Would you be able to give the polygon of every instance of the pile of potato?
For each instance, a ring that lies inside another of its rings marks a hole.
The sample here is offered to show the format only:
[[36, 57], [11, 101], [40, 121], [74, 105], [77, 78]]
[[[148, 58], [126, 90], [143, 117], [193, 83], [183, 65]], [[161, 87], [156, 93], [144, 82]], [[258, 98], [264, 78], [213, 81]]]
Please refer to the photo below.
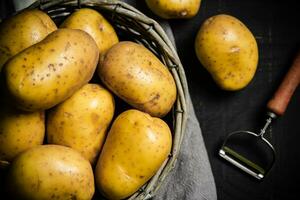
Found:
[[[30, 199], [34, 200], [59, 199], [70, 199], [85, 200], [92, 199], [96, 187], [107, 199], [123, 199], [134, 193], [153, 176], [170, 153], [172, 142], [172, 136], [169, 126], [160, 118], [169, 113], [176, 99], [176, 85], [170, 72], [153, 53], [140, 44], [128, 41], [119, 42], [116, 32], [102, 15], [91, 9], [83, 8], [70, 15], [58, 28], [48, 15], [38, 10], [26, 10], [0, 23], [0, 68], [1, 72], [0, 135], [0, 165], [5, 171], [1, 170], [2, 181], [9, 199]], [[114, 116], [115, 108], [114, 94], [133, 107], [118, 116]], [[99, 76], [103, 84], [89, 82], [94, 75]]]

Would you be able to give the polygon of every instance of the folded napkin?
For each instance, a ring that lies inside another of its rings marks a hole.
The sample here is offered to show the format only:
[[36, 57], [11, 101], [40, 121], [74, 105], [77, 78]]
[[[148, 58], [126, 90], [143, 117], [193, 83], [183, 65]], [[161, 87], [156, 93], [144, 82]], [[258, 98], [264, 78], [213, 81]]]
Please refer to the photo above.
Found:
[[[182, 144], [179, 156], [175, 168], [171, 171], [154, 197], [153, 200], [216, 200], [217, 198], [215, 183], [207, 153], [201, 130], [189, 95], [186, 100], [189, 107], [189, 114], [186, 127], [186, 132]], [[158, 19], [157, 21], [162, 27], [175, 47], [176, 45], [172, 30], [168, 22], [165, 20]], [[123, 0], [136, 8], [138, 0]], [[185, 23], [189, 23], [188, 19]]]
[[[175, 167], [167, 177], [162, 186], [156, 195], [153, 199], [158, 200], [178, 200], [176, 199], [185, 200], [217, 200], [216, 188], [211, 168], [201, 130], [189, 95], [186, 100], [189, 107], [189, 113], [186, 128], [186, 132], [182, 144], [179, 156]], [[159, 21], [159, 22], [175, 46], [175, 42], [173, 34], [169, 24], [165, 21]]]

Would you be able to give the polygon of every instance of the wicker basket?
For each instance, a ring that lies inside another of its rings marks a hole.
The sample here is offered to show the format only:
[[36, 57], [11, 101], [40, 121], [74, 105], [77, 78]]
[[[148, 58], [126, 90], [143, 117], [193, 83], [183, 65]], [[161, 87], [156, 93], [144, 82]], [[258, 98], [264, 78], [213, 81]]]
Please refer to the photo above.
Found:
[[154, 20], [149, 18], [133, 7], [121, 1], [111, 0], [41, 0], [34, 3], [25, 9], [38, 8], [48, 13], [48, 14], [54, 21], [59, 22], [69, 15], [75, 10], [82, 7], [89, 7], [100, 12], [102, 14], [110, 21], [117, 31], [125, 33], [130, 39], [142, 44], [149, 49], [168, 67], [172, 74], [176, 83], [178, 92], [177, 99], [173, 108], [173, 143], [172, 150], [170, 155], [157, 172], [143, 187], [129, 198], [127, 199], [148, 199], [154, 196], [154, 195], [170, 171], [175, 165], [179, 152], [181, 144], [185, 131], [188, 112], [186, 102], [186, 95], [188, 91], [184, 70], [175, 49], [160, 25]]

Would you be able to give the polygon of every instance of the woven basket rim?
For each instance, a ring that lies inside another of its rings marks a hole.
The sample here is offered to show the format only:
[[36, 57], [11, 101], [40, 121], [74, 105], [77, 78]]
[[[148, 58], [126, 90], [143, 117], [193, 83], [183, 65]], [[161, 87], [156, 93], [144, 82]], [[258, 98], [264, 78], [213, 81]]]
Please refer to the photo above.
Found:
[[[184, 69], [175, 48], [165, 32], [158, 22], [148, 17], [140, 11], [127, 3], [117, 0], [36, 0], [35, 2], [25, 9], [18, 11], [21, 12], [26, 9], [38, 8], [46, 12], [52, 18], [66, 17], [71, 13], [66, 9], [71, 7], [76, 8], [88, 7], [97, 10], [101, 10], [112, 13], [112, 21], [117, 16], [121, 16], [138, 24], [139, 31], [144, 31], [152, 36], [154, 41], [159, 47], [161, 57], [160, 58], [169, 69], [172, 74], [176, 84], [177, 90], [177, 98], [173, 108], [173, 119], [174, 123], [173, 134], [173, 143], [171, 153], [154, 176], [139, 190], [127, 199], [134, 200], [149, 199], [153, 197], [169, 173], [175, 166], [177, 158], [179, 154], [181, 145], [185, 131], [188, 114], [188, 107], [186, 98], [188, 95], [188, 87]], [[116, 27], [125, 31], [134, 31], [120, 25]], [[144, 44], [146, 47], [151, 49], [151, 47]], [[117, 25], [111, 24], [115, 27]]]

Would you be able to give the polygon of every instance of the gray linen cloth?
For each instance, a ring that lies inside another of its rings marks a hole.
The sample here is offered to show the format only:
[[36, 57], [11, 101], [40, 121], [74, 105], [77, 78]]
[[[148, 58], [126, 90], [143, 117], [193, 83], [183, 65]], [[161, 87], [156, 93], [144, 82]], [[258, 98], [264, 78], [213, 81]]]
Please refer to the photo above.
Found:
[[[215, 183], [211, 168], [202, 134], [191, 100], [190, 95], [187, 98], [187, 103], [189, 106], [189, 113], [185, 135], [182, 144], [179, 156], [175, 167], [169, 174], [153, 199], [156, 200], [216, 200], [217, 198]], [[175, 41], [172, 30], [169, 24], [166, 20], [160, 20], [158, 21], [167, 34], [172, 43], [176, 47]], [[136, 8], [138, 4], [142, 4], [137, 0], [123, 0]]]
[[[167, 177], [162, 186], [156, 195], [153, 199], [158, 200], [164, 200], [168, 199], [173, 200], [177, 199], [194, 200], [216, 200], [217, 198], [215, 183], [202, 135], [198, 120], [197, 120], [190, 96], [188, 94], [187, 103], [189, 106], [189, 112], [185, 135], [182, 144], [176, 166]], [[164, 21], [158, 21], [167, 34], [169, 38], [176, 47], [172, 30], [168, 22]]]
[[[214, 180], [206, 150], [198, 120], [197, 120], [190, 97], [188, 95], [187, 100], [190, 112], [188, 118], [185, 136], [183, 140], [179, 156], [175, 168], [170, 173], [157, 193], [153, 198], [155, 200], [216, 200], [217, 198], [216, 189]], [[160, 20], [159, 22], [175, 46], [175, 42], [173, 33], [167, 21]], [[35, 0], [14, 0], [16, 10], [19, 10], [29, 5]], [[136, 7], [137, 0], [126, 0], [124, 1]]]

